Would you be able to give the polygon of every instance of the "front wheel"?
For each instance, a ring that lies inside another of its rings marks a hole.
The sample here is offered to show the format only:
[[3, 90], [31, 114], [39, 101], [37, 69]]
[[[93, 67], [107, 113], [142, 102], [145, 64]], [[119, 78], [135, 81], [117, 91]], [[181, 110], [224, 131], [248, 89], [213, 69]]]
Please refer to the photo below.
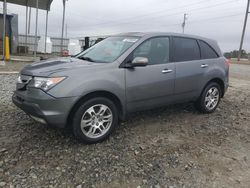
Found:
[[203, 91], [200, 97], [196, 102], [195, 106], [196, 106], [198, 110], [204, 113], [211, 113], [215, 111], [220, 101], [222, 94], [220, 85], [214, 82], [212, 82], [207, 85]]
[[73, 120], [73, 131], [76, 138], [82, 142], [89, 143], [95, 143], [100, 142], [106, 139], [113, 131], [115, 127], [118, 123], [118, 114], [117, 109], [114, 103], [110, 100], [106, 98], [100, 97], [96, 98], [94, 98], [89, 100], [80, 106], [76, 112], [74, 117]]

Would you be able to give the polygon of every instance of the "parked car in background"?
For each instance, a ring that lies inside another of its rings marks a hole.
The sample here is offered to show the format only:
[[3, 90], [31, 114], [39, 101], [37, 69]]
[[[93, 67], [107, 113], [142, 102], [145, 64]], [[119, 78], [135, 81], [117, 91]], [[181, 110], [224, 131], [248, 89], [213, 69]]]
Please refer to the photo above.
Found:
[[197, 109], [204, 113], [211, 113], [215, 110], [228, 87], [229, 64], [222, 54], [220, 49], [215, 41], [202, 37], [171, 33], [126, 33], [109, 37], [105, 39], [74, 57], [53, 59], [32, 64], [27, 66], [21, 71], [13, 97], [14, 104], [19, 107], [38, 122], [50, 124], [62, 128], [67, 125], [72, 127], [74, 135], [81, 141], [89, 143], [101, 142], [111, 134], [117, 125], [119, 120], [124, 120], [128, 114], [143, 110], [150, 109], [171, 104], [190, 101], [194, 102]]

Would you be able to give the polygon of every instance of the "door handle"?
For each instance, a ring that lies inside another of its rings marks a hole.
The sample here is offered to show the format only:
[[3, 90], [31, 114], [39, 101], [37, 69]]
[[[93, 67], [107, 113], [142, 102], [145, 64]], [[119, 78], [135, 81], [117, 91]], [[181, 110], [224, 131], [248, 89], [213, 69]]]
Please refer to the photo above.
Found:
[[205, 68], [208, 67], [208, 64], [203, 64], [202, 63], [201, 68]]
[[164, 74], [166, 73], [170, 73], [174, 70], [167, 69], [163, 69], [162, 72]]

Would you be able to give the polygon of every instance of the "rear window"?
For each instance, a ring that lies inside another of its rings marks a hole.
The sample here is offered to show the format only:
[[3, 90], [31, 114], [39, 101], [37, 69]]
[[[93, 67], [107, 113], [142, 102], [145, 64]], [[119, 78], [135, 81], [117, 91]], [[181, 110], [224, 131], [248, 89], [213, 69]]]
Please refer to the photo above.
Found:
[[176, 62], [184, 61], [199, 60], [200, 58], [200, 52], [198, 44], [196, 40], [194, 39], [184, 38], [178, 37], [174, 37], [173, 40], [173, 46], [174, 44], [173, 51], [173, 60]]
[[203, 41], [199, 41], [200, 46], [201, 50], [201, 55], [202, 59], [209, 59], [218, 58], [218, 56], [214, 49], [211, 48], [213, 47], [211, 47], [206, 43]]

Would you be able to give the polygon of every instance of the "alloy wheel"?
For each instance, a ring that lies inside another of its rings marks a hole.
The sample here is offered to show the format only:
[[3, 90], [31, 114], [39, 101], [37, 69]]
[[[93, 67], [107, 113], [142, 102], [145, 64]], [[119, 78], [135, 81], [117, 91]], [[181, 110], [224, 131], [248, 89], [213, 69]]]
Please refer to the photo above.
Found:
[[211, 87], [207, 92], [205, 98], [205, 107], [209, 110], [214, 110], [212, 109], [216, 108], [217, 104], [218, 104], [220, 95], [219, 92], [218, 88], [214, 87]]
[[113, 115], [111, 109], [107, 106], [103, 104], [99, 104], [92, 106], [85, 111], [81, 119], [81, 129], [84, 135], [90, 138], [98, 138], [102, 136], [108, 131], [112, 124], [113, 119]]

